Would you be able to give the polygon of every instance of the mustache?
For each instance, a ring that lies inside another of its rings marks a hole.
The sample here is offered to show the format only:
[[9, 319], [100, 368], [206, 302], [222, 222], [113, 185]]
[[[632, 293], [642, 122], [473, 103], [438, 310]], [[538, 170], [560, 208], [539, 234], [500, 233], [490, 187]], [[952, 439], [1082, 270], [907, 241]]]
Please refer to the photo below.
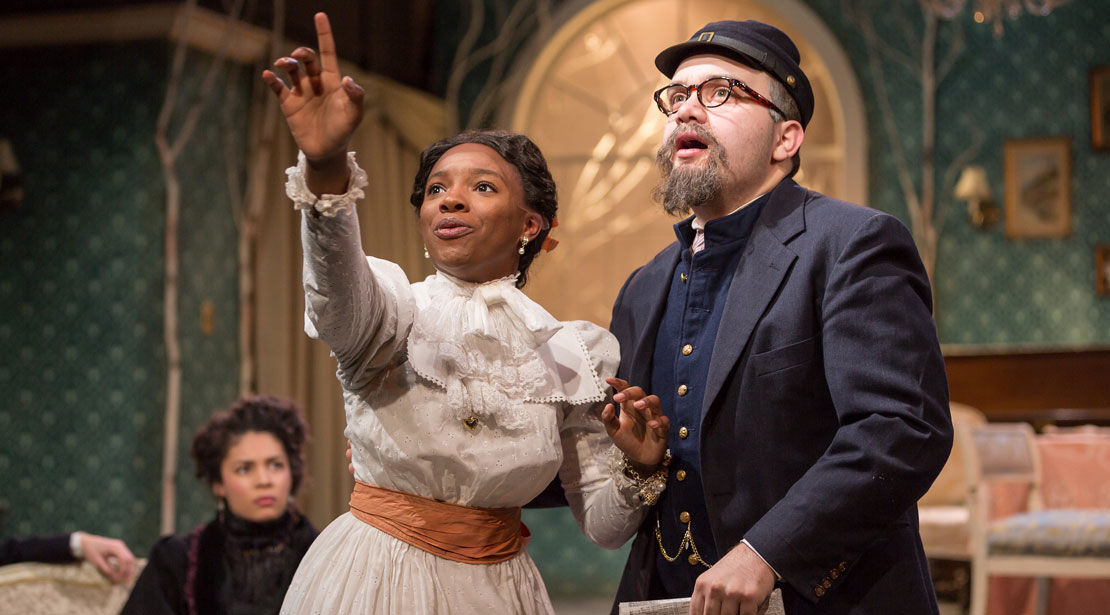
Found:
[[657, 153], [657, 163], [668, 172], [673, 166], [673, 157], [676, 151], [677, 137], [682, 133], [692, 133], [705, 143], [709, 150], [721, 156], [723, 152], [720, 143], [708, 130], [697, 124], [679, 125], [669, 135]]
[[[722, 178], [723, 168], [727, 165], [726, 152], [717, 139], [704, 127], [694, 124], [676, 127], [666, 139], [657, 154], [656, 162], [661, 174], [661, 182], [652, 191], [653, 198], [662, 203], [665, 212], [674, 216], [687, 215], [692, 207], [716, 198], [722, 190]], [[707, 164], [702, 168], [686, 168], [683, 172], [675, 173], [674, 160], [678, 135], [686, 133], [694, 135], [707, 146], [708, 156]]]

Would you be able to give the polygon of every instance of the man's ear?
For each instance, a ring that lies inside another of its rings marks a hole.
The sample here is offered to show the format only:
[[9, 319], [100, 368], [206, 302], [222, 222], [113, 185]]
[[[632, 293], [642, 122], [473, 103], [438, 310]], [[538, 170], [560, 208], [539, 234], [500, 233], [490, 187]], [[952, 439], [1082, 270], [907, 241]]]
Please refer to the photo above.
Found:
[[804, 130], [799, 121], [789, 120], [778, 124], [776, 129], [777, 139], [775, 146], [772, 153], [773, 161], [780, 162], [790, 160], [800, 148], [804, 139]]

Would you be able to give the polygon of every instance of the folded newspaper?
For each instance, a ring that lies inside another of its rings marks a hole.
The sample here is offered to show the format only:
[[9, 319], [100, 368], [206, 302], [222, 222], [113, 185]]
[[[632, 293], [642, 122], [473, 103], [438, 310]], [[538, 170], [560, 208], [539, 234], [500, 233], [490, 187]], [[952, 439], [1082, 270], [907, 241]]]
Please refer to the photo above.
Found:
[[[619, 615], [688, 615], [691, 601], [690, 597], [674, 599], [632, 602], [623, 602], [618, 605]], [[785, 615], [780, 589], [775, 589], [770, 596], [766, 611], [761, 611], [761, 615]]]

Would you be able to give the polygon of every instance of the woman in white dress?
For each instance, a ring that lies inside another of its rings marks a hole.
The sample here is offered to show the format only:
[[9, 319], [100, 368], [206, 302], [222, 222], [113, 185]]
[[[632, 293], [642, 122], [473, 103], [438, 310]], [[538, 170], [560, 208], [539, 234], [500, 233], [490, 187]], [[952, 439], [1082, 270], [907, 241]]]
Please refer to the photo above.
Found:
[[[609, 376], [615, 373], [619, 354], [614, 336], [591, 322], [559, 322], [520, 291], [528, 266], [544, 242], [556, 211], [555, 187], [540, 151], [524, 136], [498, 132], [471, 132], [438, 142], [423, 153], [412, 197], [427, 252], [438, 272], [411, 286], [398, 265], [363, 255], [354, 204], [368, 180], [346, 148], [362, 114], [362, 90], [348, 77], [340, 77], [327, 17], [316, 14], [320, 56], [303, 46], [274, 64], [289, 73], [290, 87], [268, 70], [262, 76], [277, 96], [300, 151], [298, 166], [288, 170], [287, 192], [301, 212], [307, 333], [328, 343], [338, 361], [356, 484], [350, 509], [322, 532], [304, 558], [287, 593], [281, 613], [552, 614], [552, 608], [539, 575], [524, 547], [528, 535], [520, 520], [520, 509], [558, 475], [581, 531], [602, 547], [617, 548], [632, 536], [665, 483], [667, 424], [654, 397]], [[609, 386], [614, 386], [621, 412], [605, 402]]]

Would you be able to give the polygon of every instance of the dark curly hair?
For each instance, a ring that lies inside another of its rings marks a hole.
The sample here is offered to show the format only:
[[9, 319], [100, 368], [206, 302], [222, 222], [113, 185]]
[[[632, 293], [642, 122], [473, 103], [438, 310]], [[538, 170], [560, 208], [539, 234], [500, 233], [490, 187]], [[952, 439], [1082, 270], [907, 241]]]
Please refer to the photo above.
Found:
[[557, 209], [556, 185], [550, 173], [545, 159], [537, 146], [527, 136], [498, 130], [469, 131], [435, 142], [423, 151], [413, 185], [410, 201], [419, 213], [424, 197], [426, 183], [433, 168], [440, 158], [450, 149], [462, 144], [473, 143], [488, 146], [516, 168], [522, 180], [525, 203], [529, 209], [538, 213], [545, 219], [547, 228], [542, 229], [533, 240], [528, 243], [523, 254], [519, 257], [517, 287], [521, 288], [526, 284], [528, 268], [542, 247], [555, 217]]
[[269, 396], [253, 396], [240, 399], [228, 409], [214, 414], [207, 423], [199, 428], [193, 438], [190, 452], [195, 462], [197, 479], [210, 485], [221, 482], [221, 465], [230, 448], [247, 432], [261, 432], [270, 433], [280, 441], [289, 460], [292, 477], [291, 494], [295, 494], [305, 478], [305, 448], [309, 440], [307, 426], [297, 405], [289, 401]]

